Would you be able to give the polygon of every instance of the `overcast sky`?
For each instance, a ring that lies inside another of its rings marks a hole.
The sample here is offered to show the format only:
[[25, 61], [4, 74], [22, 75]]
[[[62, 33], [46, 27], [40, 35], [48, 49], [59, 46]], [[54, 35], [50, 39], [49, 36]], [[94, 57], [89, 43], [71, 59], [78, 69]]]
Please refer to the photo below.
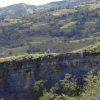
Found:
[[39, 5], [44, 4], [55, 1], [62, 1], [60, 0], [0, 0], [0, 7], [4, 7], [10, 5], [18, 3], [24, 3], [34, 5]]

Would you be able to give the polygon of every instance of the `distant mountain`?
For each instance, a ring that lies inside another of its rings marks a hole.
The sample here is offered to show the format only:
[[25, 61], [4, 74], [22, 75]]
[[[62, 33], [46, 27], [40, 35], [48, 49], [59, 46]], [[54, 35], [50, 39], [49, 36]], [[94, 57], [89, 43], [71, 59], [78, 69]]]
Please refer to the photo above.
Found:
[[79, 4], [84, 2], [85, 3], [89, 3], [95, 1], [95, 2], [100, 0], [61, 0], [63, 1], [53, 2], [43, 5], [39, 6], [30, 5], [22, 3], [18, 4], [11, 5], [6, 7], [0, 8], [0, 16], [15, 16], [13, 17], [18, 16], [23, 16], [21, 17], [26, 16], [27, 16], [35, 13], [39, 11], [39, 12], [44, 10], [55, 9], [62, 7], [71, 6], [71, 5], [76, 6], [74, 5]]
[[33, 14], [34, 13], [34, 9], [36, 9], [36, 6], [26, 4], [20, 3], [21, 4], [16, 4], [9, 6], [1, 8], [0, 9], [0, 16], [26, 16], [30, 14]]

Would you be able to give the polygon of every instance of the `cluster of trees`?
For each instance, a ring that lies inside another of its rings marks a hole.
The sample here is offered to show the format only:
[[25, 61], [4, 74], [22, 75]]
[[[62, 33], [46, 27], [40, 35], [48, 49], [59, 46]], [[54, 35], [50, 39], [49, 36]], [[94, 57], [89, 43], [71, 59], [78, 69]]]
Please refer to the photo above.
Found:
[[27, 53], [30, 54], [38, 52], [40, 52], [40, 50], [41, 49], [37, 48], [34, 47], [30, 44], [27, 50]]
[[99, 100], [100, 99], [99, 95], [100, 89], [100, 71], [97, 71], [95, 74], [95, 75], [91, 73], [87, 74], [83, 79], [82, 83], [78, 83], [78, 81], [69, 74], [66, 74], [64, 79], [62, 80], [61, 80], [52, 86], [49, 90], [47, 89], [46, 88], [46, 81], [43, 80], [37, 81], [36, 82], [34, 85], [34, 91], [35, 93], [34, 98], [37, 100], [77, 100], [75, 99], [84, 100], [94, 100], [95, 97], [95, 100]]

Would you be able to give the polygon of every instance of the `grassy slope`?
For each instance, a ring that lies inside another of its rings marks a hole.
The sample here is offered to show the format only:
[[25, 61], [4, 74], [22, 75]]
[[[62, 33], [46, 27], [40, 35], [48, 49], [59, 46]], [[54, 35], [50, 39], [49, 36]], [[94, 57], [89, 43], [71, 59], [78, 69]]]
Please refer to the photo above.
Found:
[[72, 52], [100, 52], [100, 42], [97, 42], [96, 44], [85, 47], [78, 50]]
[[31, 59], [29, 58], [34, 59], [41, 57], [44, 57], [50, 55], [54, 55], [52, 56], [60, 55], [56, 53], [49, 53], [51, 54], [45, 53], [42, 54], [41, 52], [41, 54], [37, 53], [34, 54], [27, 54], [16, 56], [2, 57], [0, 59], [0, 63], [7, 62], [20, 61], [24, 59], [26, 60], [27, 59]]
[[[37, 48], [39, 48], [42, 53], [49, 48], [53, 49], [52, 50], [52, 52], [64, 53], [69, 52], [94, 44], [99, 41], [98, 37], [100, 37], [100, 31], [99, 27], [100, 25], [99, 20], [100, 22], [100, 17], [95, 17], [95, 16], [97, 12], [98, 16], [100, 15], [100, 11], [96, 9], [100, 8], [100, 4], [93, 3], [91, 4], [83, 4], [73, 7], [65, 8], [67, 7], [52, 10], [50, 11], [44, 11], [42, 14], [37, 12], [30, 17], [32, 18], [23, 18], [19, 17], [9, 18], [5, 18], [1, 21], [0, 22], [1, 27], [0, 28], [0, 53], [1, 57], [3, 55], [8, 56], [11, 52], [16, 55], [18, 54], [22, 54], [26, 53], [28, 49], [30, 44], [34, 47]], [[87, 41], [83, 41], [79, 40], [78, 43], [77, 41], [72, 39], [81, 39], [83, 38]], [[68, 42], [69, 39], [73, 40], [73, 42]], [[63, 39], [61, 38], [63, 35], [65, 39]], [[60, 34], [61, 37], [60, 38], [58, 37], [59, 35]], [[54, 37], [53, 39], [53, 35], [57, 37], [56, 38]], [[68, 41], [66, 42], [64, 41], [66, 40]], [[82, 23], [82, 24], [79, 23], [83, 22]], [[88, 12], [88, 17], [87, 15]], [[88, 39], [85, 38], [90, 38]], [[88, 7], [88, 11], [87, 9]]]
[[[81, 48], [86, 47], [90, 45], [94, 44], [100, 40], [100, 38], [88, 38], [79, 40], [75, 40], [67, 41], [62, 37], [61, 39], [61, 37], [59, 38], [55, 37], [57, 38], [47, 37], [34, 37], [32, 41], [31, 41], [27, 44], [26, 44], [23, 46], [14, 47], [8, 48], [1, 48], [0, 52], [1, 56], [7, 56], [11, 53], [10, 52], [14, 55], [18, 55], [26, 53], [30, 46], [31, 44], [31, 47], [35, 48], [40, 49], [40, 52], [43, 53], [49, 48], [51, 49], [51, 52], [58, 53], [64, 53], [73, 51]], [[30, 52], [33, 53], [35, 52]]]
[[51, 12], [52, 15], [57, 16], [62, 15], [68, 13], [73, 13], [77, 10], [73, 9], [60, 9], [62, 10], [58, 10]]

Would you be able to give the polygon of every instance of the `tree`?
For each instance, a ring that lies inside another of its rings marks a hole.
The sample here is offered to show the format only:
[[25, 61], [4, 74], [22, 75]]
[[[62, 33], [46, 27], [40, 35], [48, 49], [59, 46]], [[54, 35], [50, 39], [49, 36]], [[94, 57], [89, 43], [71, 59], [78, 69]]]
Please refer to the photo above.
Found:
[[71, 75], [70, 74], [66, 74], [65, 78], [63, 79], [65, 80], [60, 80], [59, 82], [54, 85], [55, 86], [51, 88], [51, 92], [58, 94], [62, 94], [62, 93], [67, 95], [70, 96], [75, 96], [77, 92], [76, 93], [77, 85], [76, 81], [72, 78], [71, 79]]
[[30, 44], [27, 50], [27, 53], [30, 53], [28, 54], [36, 52], [40, 52], [40, 49], [38, 48], [36, 48], [31, 45]]
[[39, 81], [36, 81], [34, 84], [34, 100], [39, 100], [39, 98], [43, 95], [43, 91], [45, 91], [45, 87], [46, 89], [45, 84], [46, 81], [42, 80]]

